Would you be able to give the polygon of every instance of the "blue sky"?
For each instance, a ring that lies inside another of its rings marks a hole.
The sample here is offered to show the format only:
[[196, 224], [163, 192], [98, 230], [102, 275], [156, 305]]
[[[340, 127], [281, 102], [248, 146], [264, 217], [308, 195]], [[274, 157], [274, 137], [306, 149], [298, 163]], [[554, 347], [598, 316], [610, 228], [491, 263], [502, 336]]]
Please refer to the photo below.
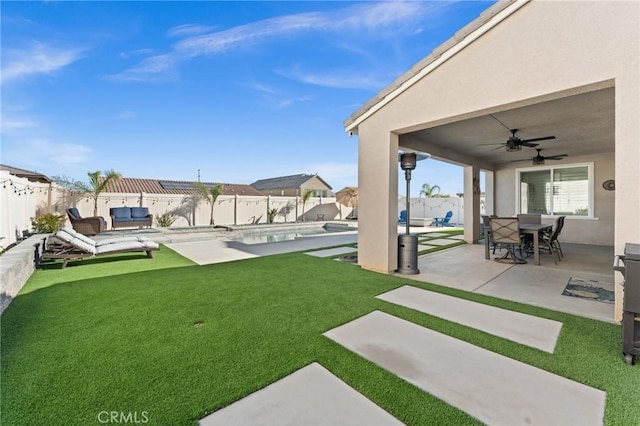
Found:
[[[357, 137], [347, 137], [342, 122], [355, 110], [492, 4], [468, 1], [352, 2], [297, 1], [269, 2], [144, 2], [2, 2], [1, 18], [2, 34], [2, 163], [54, 176], [59, 174], [85, 181], [87, 171], [114, 169], [127, 177], [185, 180], [196, 180], [200, 169], [201, 181], [249, 183], [259, 179], [301, 173], [317, 173], [336, 190], [357, 184]], [[412, 195], [417, 195], [422, 182], [440, 186], [445, 194], [462, 191], [462, 169], [427, 159], [413, 173]], [[406, 192], [401, 179], [400, 193]]]

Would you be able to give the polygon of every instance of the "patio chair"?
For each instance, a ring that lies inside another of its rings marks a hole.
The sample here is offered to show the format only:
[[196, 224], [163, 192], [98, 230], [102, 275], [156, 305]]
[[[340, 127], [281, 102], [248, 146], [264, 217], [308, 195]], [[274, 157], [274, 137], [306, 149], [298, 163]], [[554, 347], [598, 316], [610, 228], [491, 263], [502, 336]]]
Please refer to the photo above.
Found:
[[526, 263], [516, 251], [522, 254], [522, 242], [520, 234], [518, 218], [505, 218], [495, 217], [490, 219], [490, 229], [491, 243], [497, 248], [507, 250], [502, 257], [493, 259], [499, 262], [505, 262], [510, 258], [514, 264], [521, 264]]
[[107, 222], [103, 217], [99, 216], [82, 218], [77, 208], [73, 207], [66, 210], [70, 222], [74, 230], [84, 235], [97, 235], [106, 230], [107, 228]]
[[398, 221], [399, 224], [408, 222], [407, 221], [407, 211], [405, 210], [401, 210], [400, 213]]
[[449, 223], [453, 215], [453, 211], [448, 211], [444, 217], [442, 218], [435, 218], [432, 224], [432, 225], [437, 227], [452, 226]]
[[539, 241], [540, 247], [545, 249], [554, 256], [554, 263], [557, 264], [557, 261], [562, 259], [563, 255], [560, 244], [558, 238], [563, 227], [564, 223], [565, 216], [561, 216], [556, 219], [556, 224], [552, 232], [545, 233], [539, 234]]
[[52, 238], [48, 239], [44, 250], [39, 259], [63, 259], [62, 268], [65, 268], [70, 260], [75, 260], [111, 254], [134, 252], [146, 252], [148, 258], [153, 258], [152, 251], [159, 250], [159, 244], [144, 237], [138, 237], [134, 236], [113, 238], [99, 241], [98, 242], [72, 229], [64, 228], [58, 231]]

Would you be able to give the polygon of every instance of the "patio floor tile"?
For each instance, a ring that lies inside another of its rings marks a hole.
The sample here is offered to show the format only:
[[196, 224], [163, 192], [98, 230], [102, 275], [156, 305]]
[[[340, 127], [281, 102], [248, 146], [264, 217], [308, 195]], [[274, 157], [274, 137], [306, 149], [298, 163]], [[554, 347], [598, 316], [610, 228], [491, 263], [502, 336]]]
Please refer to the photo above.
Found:
[[250, 425], [254, 426], [291, 425], [402, 425], [402, 423], [332, 374], [318, 363], [313, 363], [284, 378], [200, 420], [200, 426], [227, 425]]
[[603, 424], [606, 397], [606, 393], [512, 359], [378, 311], [374, 311], [349, 323], [326, 332], [325, 336], [431, 394], [464, 411], [486, 424], [503, 425], [510, 424], [547, 425], [596, 425]]
[[560, 322], [511, 311], [426, 290], [410, 286], [404, 286], [377, 296], [376, 298], [413, 309], [504, 338], [551, 353], [553, 353], [562, 326]]

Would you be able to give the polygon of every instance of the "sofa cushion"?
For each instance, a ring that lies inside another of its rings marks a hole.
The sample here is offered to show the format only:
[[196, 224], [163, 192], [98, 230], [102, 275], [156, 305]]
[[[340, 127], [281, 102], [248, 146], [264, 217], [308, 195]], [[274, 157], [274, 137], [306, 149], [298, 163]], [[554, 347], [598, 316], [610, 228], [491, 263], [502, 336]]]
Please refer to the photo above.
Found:
[[131, 218], [135, 219], [139, 219], [142, 218], [146, 219], [148, 214], [148, 208], [146, 207], [131, 207]]
[[115, 207], [110, 209], [110, 213], [114, 218], [114, 220], [119, 221], [126, 221], [131, 219], [131, 208], [127, 207]]
[[81, 217], [79, 212], [77, 208], [73, 207], [71, 208], [69, 208], [69, 213], [76, 218], [80, 219]]

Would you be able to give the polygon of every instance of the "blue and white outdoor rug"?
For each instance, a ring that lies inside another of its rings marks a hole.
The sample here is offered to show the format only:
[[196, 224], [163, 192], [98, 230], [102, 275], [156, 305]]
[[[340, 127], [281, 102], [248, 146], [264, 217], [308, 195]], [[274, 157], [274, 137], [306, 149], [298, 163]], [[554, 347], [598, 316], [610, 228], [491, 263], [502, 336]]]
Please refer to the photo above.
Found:
[[614, 287], [613, 283], [596, 280], [584, 279], [575, 277], [571, 277], [562, 294], [568, 296], [581, 298], [613, 304], [614, 302]]

